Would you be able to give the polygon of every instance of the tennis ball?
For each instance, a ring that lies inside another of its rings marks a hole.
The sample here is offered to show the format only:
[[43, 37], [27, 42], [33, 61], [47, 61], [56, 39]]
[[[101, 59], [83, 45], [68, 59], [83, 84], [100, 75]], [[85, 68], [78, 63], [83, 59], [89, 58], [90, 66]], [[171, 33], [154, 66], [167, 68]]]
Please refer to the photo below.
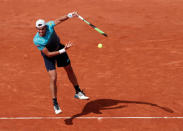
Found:
[[98, 48], [102, 48], [103, 46], [100, 42], [98, 45]]

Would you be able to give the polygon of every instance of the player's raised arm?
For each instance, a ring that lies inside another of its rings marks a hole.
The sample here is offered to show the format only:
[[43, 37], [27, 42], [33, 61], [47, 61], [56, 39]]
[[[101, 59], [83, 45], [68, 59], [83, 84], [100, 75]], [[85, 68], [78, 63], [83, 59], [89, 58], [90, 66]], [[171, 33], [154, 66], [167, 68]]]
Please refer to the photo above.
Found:
[[66, 15], [59, 18], [55, 20], [54, 19], [55, 25], [57, 25], [61, 23], [70, 18], [72, 18], [78, 16], [78, 13], [76, 12], [72, 12], [70, 13], [69, 13]]

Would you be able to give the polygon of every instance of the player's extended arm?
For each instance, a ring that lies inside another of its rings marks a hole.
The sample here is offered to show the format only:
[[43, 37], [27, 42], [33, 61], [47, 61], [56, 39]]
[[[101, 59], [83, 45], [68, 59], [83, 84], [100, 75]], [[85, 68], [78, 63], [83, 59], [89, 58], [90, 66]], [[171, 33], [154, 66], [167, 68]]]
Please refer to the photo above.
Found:
[[57, 25], [65, 21], [70, 18], [77, 16], [78, 16], [77, 12], [72, 12], [70, 13], [69, 13], [66, 15], [59, 18], [55, 20], [54, 21], [55, 25]]
[[61, 50], [51, 52], [45, 47], [42, 51], [47, 57], [51, 57], [56, 56], [60, 54], [65, 53], [67, 49], [69, 49], [72, 45], [72, 43], [70, 42], [68, 42], [63, 49], [59, 49]]

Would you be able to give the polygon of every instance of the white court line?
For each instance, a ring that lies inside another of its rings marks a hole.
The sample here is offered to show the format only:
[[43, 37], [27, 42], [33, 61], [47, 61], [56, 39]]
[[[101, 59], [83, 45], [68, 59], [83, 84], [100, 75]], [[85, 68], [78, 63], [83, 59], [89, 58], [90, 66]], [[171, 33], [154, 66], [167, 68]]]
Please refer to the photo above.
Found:
[[[183, 119], [183, 117], [77, 117], [73, 119], [100, 119], [98, 120], [105, 119]], [[69, 119], [72, 117], [0, 117], [0, 120], [34, 120], [38, 119], [36, 120], [49, 119]]]

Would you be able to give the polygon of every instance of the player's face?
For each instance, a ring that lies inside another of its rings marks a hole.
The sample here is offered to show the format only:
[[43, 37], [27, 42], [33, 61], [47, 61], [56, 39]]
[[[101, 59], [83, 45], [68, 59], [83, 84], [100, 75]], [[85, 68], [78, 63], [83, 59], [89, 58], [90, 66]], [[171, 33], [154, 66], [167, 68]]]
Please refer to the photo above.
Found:
[[45, 26], [41, 28], [37, 28], [38, 31], [40, 36], [43, 37], [46, 33], [46, 26]]

